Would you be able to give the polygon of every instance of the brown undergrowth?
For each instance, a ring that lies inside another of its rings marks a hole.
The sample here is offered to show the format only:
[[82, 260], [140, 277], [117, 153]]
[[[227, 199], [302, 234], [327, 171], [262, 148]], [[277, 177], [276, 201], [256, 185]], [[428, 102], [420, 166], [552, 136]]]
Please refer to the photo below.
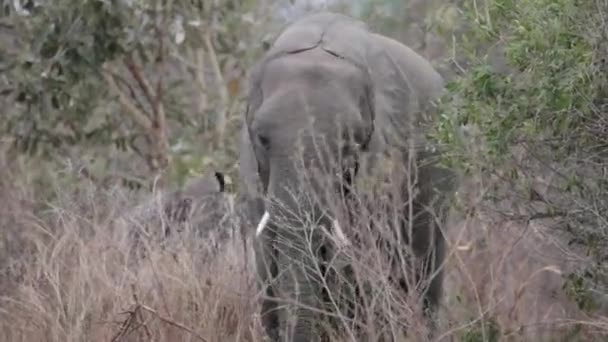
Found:
[[[8, 173], [2, 179], [2, 211], [0, 217], [2, 228], [0, 307], [0, 340], [9, 341], [262, 341], [257, 302], [259, 295], [254, 282], [251, 246], [244, 250], [239, 234], [234, 234], [214, 253], [202, 253], [209, 248], [203, 238], [195, 244], [188, 234], [169, 243], [150, 240], [144, 244], [145, 253], [135, 263], [131, 252], [132, 238], [127, 229], [114, 223], [119, 209], [136, 200], [119, 192], [100, 191], [84, 181], [73, 191], [59, 187], [54, 202], [38, 203], [32, 186], [24, 179]], [[606, 316], [581, 312], [562, 290], [562, 276], [575, 264], [560, 242], [550, 238], [544, 225], [505, 222], [470, 211], [468, 216], [453, 215], [448, 228], [449, 241], [447, 255], [445, 295], [441, 312], [438, 338], [443, 341], [601, 341], [608, 329]], [[369, 304], [375, 314], [416, 324], [414, 307], [405, 305], [413, 301], [393, 297], [382, 280], [382, 263], [363, 258], [373, 252], [351, 250], [351, 255], [358, 256], [370, 283], [379, 286]], [[408, 339], [395, 333], [396, 340], [419, 340], [416, 326]], [[343, 340], [352, 341], [353, 332], [342, 328]]]
[[182, 237], [165, 242], [150, 238], [143, 243], [143, 254], [132, 253], [134, 239], [125, 226], [116, 223], [117, 214], [133, 199], [118, 192], [101, 191], [83, 181], [74, 192], [58, 191], [55, 203], [39, 206], [24, 182], [3, 182], [2, 197], [2, 278], [0, 292], [0, 339], [4, 341], [250, 341], [256, 340], [255, 295], [251, 274], [245, 268], [241, 239], [231, 240], [216, 250], [202, 238], [195, 244], [187, 229]]

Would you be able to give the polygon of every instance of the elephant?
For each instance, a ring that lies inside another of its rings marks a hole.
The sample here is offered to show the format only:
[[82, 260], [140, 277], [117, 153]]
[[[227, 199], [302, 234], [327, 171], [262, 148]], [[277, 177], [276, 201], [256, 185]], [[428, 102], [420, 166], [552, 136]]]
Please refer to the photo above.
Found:
[[[329, 192], [348, 195], [348, 189], [356, 189], [358, 178], [380, 175], [376, 170], [386, 159], [405, 170], [414, 161], [417, 176], [414, 186], [407, 187], [405, 177], [388, 179], [404, 198], [412, 198], [414, 216], [410, 217], [406, 208], [399, 209], [402, 215], [400, 233], [404, 235], [408, 224], [413, 227], [410, 241], [416, 256], [421, 258], [435, 275], [421, 291], [428, 317], [433, 317], [442, 295], [442, 273], [440, 265], [444, 260], [445, 236], [439, 228], [446, 219], [446, 209], [436, 218], [428, 208], [442, 209], [455, 188], [456, 180], [452, 171], [438, 162], [441, 149], [430, 142], [425, 135], [425, 120], [432, 118], [445, 87], [443, 78], [424, 57], [398, 41], [370, 30], [364, 22], [345, 15], [331, 12], [318, 12], [301, 17], [283, 30], [250, 72], [249, 86], [239, 139], [239, 199], [244, 205], [243, 228], [253, 235], [256, 271], [262, 293], [261, 318], [266, 334], [274, 341], [284, 340], [288, 324], [292, 341], [314, 341], [320, 337], [313, 327], [318, 312], [311, 310], [322, 296], [318, 278], [312, 273], [331, 253], [351, 243], [346, 233], [350, 224], [327, 213], [333, 202], [318, 195]], [[276, 299], [279, 293], [297, 297], [302, 306], [295, 308], [292, 322]], [[303, 240], [307, 240], [309, 251], [316, 251], [314, 259], [302, 256]], [[304, 214], [313, 224], [308, 225], [292, 217], [295, 212]], [[302, 171], [310, 171], [311, 177], [302, 176]], [[283, 275], [291, 271], [292, 280]], [[309, 204], [306, 198], [318, 199]]]
[[[163, 212], [169, 222], [182, 223], [188, 221], [195, 223], [198, 218], [206, 217], [218, 211], [214, 204], [218, 204], [223, 196], [225, 191], [225, 177], [221, 172], [215, 171], [212, 178], [210, 175], [203, 176], [186, 183], [184, 189], [175, 191], [170, 194], [163, 206]], [[165, 232], [166, 237], [171, 234], [171, 230], [167, 229]]]
[[[172, 240], [183, 238], [187, 242], [205, 243], [210, 248], [211, 254], [225, 240], [229, 237], [230, 231], [234, 226], [231, 221], [233, 217], [232, 201], [229, 194], [225, 192], [225, 177], [223, 173], [216, 171], [211, 174], [206, 174], [192, 179], [186, 183], [183, 189], [162, 192], [133, 208], [129, 208], [126, 212], [119, 216], [119, 221], [129, 226], [136, 247], [141, 246], [143, 237], [150, 241], [155, 241], [164, 247]], [[196, 239], [190, 239], [193, 235]]]

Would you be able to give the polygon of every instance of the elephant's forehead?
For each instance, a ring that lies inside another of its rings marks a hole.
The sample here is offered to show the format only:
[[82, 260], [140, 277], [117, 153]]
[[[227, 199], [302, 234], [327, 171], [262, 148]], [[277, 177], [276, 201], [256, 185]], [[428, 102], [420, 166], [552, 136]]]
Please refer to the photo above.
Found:
[[261, 76], [260, 84], [263, 96], [261, 105], [254, 115], [254, 128], [263, 128], [267, 130], [292, 126], [300, 126], [309, 124], [311, 119], [329, 129], [333, 121], [348, 123], [350, 117], [355, 120], [360, 118], [358, 106], [364, 91], [363, 75], [357, 67], [319, 49], [315, 49], [284, 56], [268, 62]]
[[309, 83], [299, 79], [278, 83], [277, 87], [265, 96], [261, 106], [254, 116], [254, 124], [257, 128], [274, 129], [278, 127], [298, 126], [299, 127], [313, 125], [329, 128], [339, 122], [345, 124], [360, 117], [356, 101], [346, 86], [340, 86], [338, 82], [316, 83]]
[[324, 134], [328, 132], [337, 135], [337, 130], [347, 128], [357, 128], [362, 125], [360, 114], [358, 111], [357, 102], [352, 100], [347, 91], [340, 87], [324, 86], [311, 87], [306, 84], [295, 84], [291, 83], [284, 86], [264, 100], [263, 104], [255, 114], [252, 127], [256, 131], [264, 135], [274, 135], [281, 134], [290, 135], [310, 133], [307, 129], [314, 128], [315, 132]]
[[294, 54], [285, 55], [271, 60], [266, 63], [261, 76], [261, 84], [262, 92], [265, 98], [277, 92], [283, 91], [289, 87], [298, 87], [316, 89], [322, 88], [326, 91], [342, 92], [357, 95], [361, 93], [364, 75], [361, 69], [350, 63], [326, 52], [319, 47]]
[[295, 22], [278, 36], [268, 53], [269, 55], [273, 55], [283, 53], [294, 53], [316, 47], [320, 47], [325, 50], [340, 56], [345, 57], [359, 65], [363, 66], [367, 65], [367, 58], [369, 39], [369, 32], [366, 25], [360, 21], [340, 14], [332, 13], [319, 13], [319, 14], [308, 16]]

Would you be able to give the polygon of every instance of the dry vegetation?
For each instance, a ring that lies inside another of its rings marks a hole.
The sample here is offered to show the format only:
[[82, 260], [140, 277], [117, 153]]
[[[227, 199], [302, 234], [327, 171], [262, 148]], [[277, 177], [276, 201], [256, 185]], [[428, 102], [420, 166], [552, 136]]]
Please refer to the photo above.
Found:
[[[254, 283], [250, 245], [245, 249], [239, 235], [231, 233], [218, 250], [211, 245], [212, 238], [192, 239], [188, 229], [171, 241], [152, 240], [146, 241], [144, 256], [131, 254], [134, 241], [128, 233], [139, 226], [117, 225], [115, 219], [134, 198], [118, 190], [110, 191], [97, 189], [87, 180], [82, 180], [71, 190], [55, 185], [57, 199], [44, 211], [35, 211], [32, 184], [10, 172], [25, 165], [8, 167], [4, 163], [2, 181], [3, 275], [1, 289], [0, 332], [4, 341], [261, 341], [257, 301], [259, 297]], [[448, 228], [449, 242], [444, 304], [440, 312], [441, 319], [439, 340], [470, 341], [496, 341], [500, 331], [500, 340], [521, 341], [571, 341], [569, 333], [583, 341], [599, 341], [608, 328], [608, 320], [604, 317], [585, 314], [561, 292], [559, 275], [572, 267], [567, 256], [557, 243], [546, 237], [542, 224], [520, 224], [505, 222], [469, 210], [466, 218], [454, 213]], [[375, 317], [365, 329], [370, 333], [389, 330], [398, 336], [399, 326], [409, 326], [410, 340], [423, 341], [424, 327], [412, 310], [416, 307], [414, 298], [399, 298], [385, 280], [389, 268], [369, 242], [372, 237], [363, 233], [364, 248], [345, 249], [343, 254], [358, 261], [354, 267], [372, 288], [372, 300], [363, 309], [363, 314]], [[341, 321], [344, 341], [356, 331], [350, 323]], [[234, 216], [216, 229], [232, 231], [236, 222]], [[469, 203], [475, 203], [477, 192], [467, 194]], [[371, 213], [362, 211], [364, 217]]]
[[[143, 257], [132, 253], [133, 241], [129, 232], [139, 228], [135, 226], [114, 225], [116, 214], [130, 201], [119, 193], [106, 193], [98, 191], [85, 181], [79, 185], [83, 192], [79, 194], [60, 193], [62, 199], [50, 206], [50, 210], [43, 215], [35, 215], [27, 203], [34, 200], [28, 197], [26, 184], [11, 182], [7, 175], [3, 175], [2, 195], [3, 213], [3, 261], [11, 260], [4, 264], [2, 282], [0, 332], [3, 341], [141, 341], [145, 340], [192, 341], [254, 340], [254, 296], [250, 274], [245, 268], [242, 245], [239, 240], [225, 244], [217, 251], [207, 239], [192, 239], [193, 234], [187, 230], [177, 239], [169, 241], [149, 240], [144, 244], [145, 252]], [[203, 254], [213, 249], [215, 257], [204, 260]], [[229, 229], [229, 223], [222, 228]]]
[[[571, 248], [555, 237], [550, 224], [544, 221], [513, 220], [502, 216], [491, 210], [485, 211], [469, 210], [463, 217], [453, 218], [449, 228], [451, 257], [448, 266], [449, 270], [445, 285], [447, 294], [445, 303], [447, 319], [456, 327], [466, 330], [467, 341], [496, 341], [601, 341], [607, 334], [606, 308], [589, 313], [579, 309], [576, 302], [564, 292], [562, 277], [575, 269], [585, 257], [575, 253]], [[464, 320], [468, 321], [469, 327], [462, 325]]]

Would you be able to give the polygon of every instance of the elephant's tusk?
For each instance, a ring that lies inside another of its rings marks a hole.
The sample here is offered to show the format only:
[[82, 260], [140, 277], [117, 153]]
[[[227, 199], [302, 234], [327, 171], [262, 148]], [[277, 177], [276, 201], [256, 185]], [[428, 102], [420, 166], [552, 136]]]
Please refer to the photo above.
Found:
[[337, 219], [333, 219], [333, 225], [334, 231], [340, 245], [343, 246], [350, 244], [344, 233]]
[[256, 237], [258, 237], [265, 228], [267, 225], [268, 221], [270, 217], [269, 213], [266, 210], [256, 229]]

